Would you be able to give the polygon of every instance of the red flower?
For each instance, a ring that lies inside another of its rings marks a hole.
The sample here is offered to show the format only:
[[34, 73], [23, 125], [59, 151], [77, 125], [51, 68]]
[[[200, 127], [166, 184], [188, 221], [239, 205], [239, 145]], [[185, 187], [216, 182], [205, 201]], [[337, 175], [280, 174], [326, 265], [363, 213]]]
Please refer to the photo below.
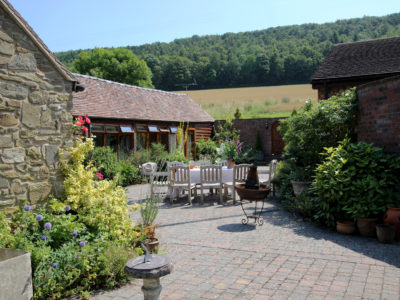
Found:
[[77, 123], [76, 121], [76, 126], [82, 126], [84, 124], [83, 121], [83, 120], [78, 119]]
[[89, 131], [88, 130], [88, 128], [86, 127], [82, 127], [82, 130], [85, 132]]
[[90, 119], [87, 117], [86, 116], [85, 121], [88, 125], [89, 124], [91, 123]]
[[103, 174], [99, 172], [96, 173], [96, 174], [99, 180], [103, 180], [104, 178]]

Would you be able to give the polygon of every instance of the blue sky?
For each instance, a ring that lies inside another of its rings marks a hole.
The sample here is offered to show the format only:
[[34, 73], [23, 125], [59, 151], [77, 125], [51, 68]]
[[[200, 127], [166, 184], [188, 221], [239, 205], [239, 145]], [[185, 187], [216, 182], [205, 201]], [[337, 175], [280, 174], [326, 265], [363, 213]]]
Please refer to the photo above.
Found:
[[364, 0], [334, 0], [330, 1], [318, 0], [273, 0], [203, 0], [199, 1], [187, 0], [106, 0], [9, 0], [53, 52], [75, 49], [84, 49], [98, 47], [115, 47], [133, 45], [138, 45], [155, 42], [169, 42], [177, 38], [190, 37], [194, 35], [222, 34], [226, 32], [239, 32], [264, 29], [271, 27], [307, 23], [322, 23], [335, 21], [339, 19], [368, 16], [381, 16], [400, 11], [400, 0]]

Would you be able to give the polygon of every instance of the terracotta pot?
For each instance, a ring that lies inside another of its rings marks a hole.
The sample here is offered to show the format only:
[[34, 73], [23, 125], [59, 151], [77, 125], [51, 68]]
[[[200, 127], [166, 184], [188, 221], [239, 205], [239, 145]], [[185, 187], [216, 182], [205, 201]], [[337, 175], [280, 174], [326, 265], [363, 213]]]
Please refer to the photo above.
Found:
[[337, 224], [336, 227], [338, 233], [345, 234], [349, 234], [347, 235], [353, 234], [357, 231], [356, 230], [355, 222], [351, 221], [347, 221], [345, 220], [343, 221], [337, 221], [336, 224]]
[[146, 226], [145, 231], [146, 235], [150, 238], [154, 238], [155, 236], [155, 225], [152, 225], [147, 227]]
[[357, 227], [361, 235], [367, 237], [376, 237], [376, 225], [377, 219], [375, 218], [358, 218], [357, 221]]
[[150, 252], [150, 253], [154, 253], [154, 254], [158, 252], [159, 240], [156, 238], [151, 238], [144, 241], [144, 244], [146, 247]]
[[308, 190], [312, 182], [308, 181], [298, 181], [292, 180], [291, 182], [293, 189], [293, 191], [296, 197], [297, 197], [304, 192]]
[[227, 162], [227, 167], [228, 169], [232, 169], [235, 165], [235, 161], [232, 159], [228, 159]]
[[384, 243], [391, 243], [394, 241], [396, 234], [396, 230], [394, 225], [388, 224], [379, 224], [377, 225], [376, 226], [376, 232], [379, 242]]
[[388, 208], [385, 214], [384, 219], [384, 223], [386, 224], [390, 224], [395, 226], [396, 234], [396, 238], [399, 239], [400, 239], [400, 208]]

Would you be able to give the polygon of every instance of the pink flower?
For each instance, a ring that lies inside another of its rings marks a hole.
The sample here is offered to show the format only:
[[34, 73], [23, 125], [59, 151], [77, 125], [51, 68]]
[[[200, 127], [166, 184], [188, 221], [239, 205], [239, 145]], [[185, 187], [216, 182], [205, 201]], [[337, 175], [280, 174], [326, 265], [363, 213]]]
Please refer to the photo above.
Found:
[[91, 123], [90, 119], [87, 117], [86, 116], [85, 121], [88, 125], [89, 124]]
[[101, 180], [105, 179], [104, 178], [103, 174], [99, 172], [96, 173], [98, 179]]
[[82, 126], [84, 124], [82, 120], [78, 119], [76, 123], [76, 126]]
[[86, 127], [82, 127], [82, 130], [85, 132], [89, 131], [88, 130], [88, 128]]

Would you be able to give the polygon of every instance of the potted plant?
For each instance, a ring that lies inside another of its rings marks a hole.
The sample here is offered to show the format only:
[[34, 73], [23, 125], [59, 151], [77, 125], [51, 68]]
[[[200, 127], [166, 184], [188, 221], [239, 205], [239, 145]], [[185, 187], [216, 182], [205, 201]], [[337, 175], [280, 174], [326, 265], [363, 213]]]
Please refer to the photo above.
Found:
[[225, 142], [221, 143], [220, 147], [218, 151], [219, 154], [221, 158], [227, 160], [227, 167], [232, 169], [235, 164], [235, 161], [238, 157], [241, 152], [243, 144], [244, 143], [239, 141], [241, 140], [235, 140], [237, 141], [233, 141]]
[[255, 150], [257, 154], [257, 157], [258, 161], [263, 161], [264, 159], [264, 154], [262, 141], [260, 132], [258, 129], [257, 134], [255, 146]]
[[345, 234], [349, 234], [347, 235], [354, 234], [356, 231], [356, 225], [354, 221], [350, 220], [338, 220], [336, 223], [336, 229], [338, 233]]
[[311, 179], [311, 175], [309, 169], [305, 167], [306, 168], [297, 167], [299, 166], [294, 166], [290, 175], [291, 179], [291, 182], [295, 196], [297, 197], [303, 193], [304, 192], [308, 190], [312, 182]]
[[150, 197], [141, 205], [140, 210], [141, 219], [141, 224], [144, 230], [146, 237], [143, 242], [148, 249], [152, 253], [156, 253], [159, 242], [155, 235], [155, 229], [156, 227], [155, 220], [158, 214], [158, 206], [157, 202], [154, 197]]
[[394, 241], [396, 234], [395, 226], [390, 224], [377, 224], [376, 227], [376, 234], [379, 241], [379, 242], [384, 243], [391, 243]]

